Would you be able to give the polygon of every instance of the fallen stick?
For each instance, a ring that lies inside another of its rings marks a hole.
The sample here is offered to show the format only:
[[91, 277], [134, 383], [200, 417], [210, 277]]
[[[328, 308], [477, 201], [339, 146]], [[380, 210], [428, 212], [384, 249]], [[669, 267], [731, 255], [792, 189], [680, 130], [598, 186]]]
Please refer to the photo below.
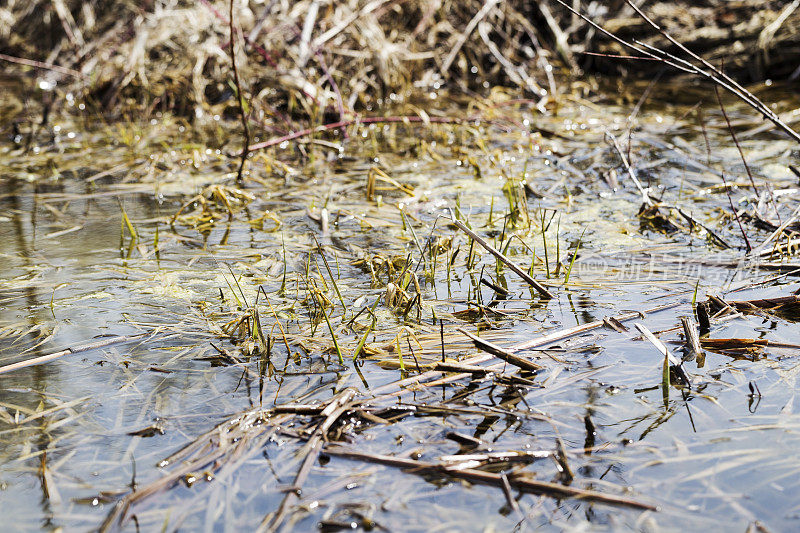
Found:
[[[474, 469], [450, 469], [444, 465], [385, 455], [369, 454], [353, 451], [343, 448], [325, 448], [324, 454], [407, 469], [412, 473], [419, 474], [439, 474], [474, 482], [503, 488], [503, 482], [502, 475]], [[534, 480], [519, 476], [510, 476], [507, 481], [512, 487], [523, 492], [561, 498], [572, 498], [595, 502], [631, 507], [637, 509], [658, 511], [656, 506], [628, 498], [610, 495], [590, 490], [583, 489], [547, 482]]]
[[[606, 325], [604, 320], [598, 320], [587, 323], [562, 330], [515, 345], [510, 349], [515, 352], [518, 351], [542, 346], [582, 333], [602, 327]], [[618, 321], [622, 323], [637, 318], [644, 318], [646, 315], [680, 306], [683, 303], [675, 303], [667, 304], [650, 309], [643, 312], [634, 311], [613, 317]]]
[[800, 349], [800, 344], [778, 342], [765, 339], [735, 338], [719, 338], [717, 339], [701, 339], [700, 344], [710, 349], [727, 350], [743, 350], [751, 348], [757, 348], [768, 347], [794, 349]]
[[649, 206], [653, 206], [654, 204], [645, 188], [644, 188], [623, 152], [615, 136], [608, 131], [606, 131], [605, 136], [610, 140], [613, 147], [616, 151], [622, 161], [624, 166], [630, 177], [636, 186], [643, 199], [644, 203]]
[[0, 374], [2, 374], [25, 368], [42, 364], [52, 361], [67, 355], [88, 351], [140, 338], [147, 333], [140, 333], [138, 334], [113, 337], [99, 341], [65, 349], [57, 352], [7, 365], [0, 367]]
[[768, 310], [778, 308], [783, 306], [800, 305], [800, 295], [790, 295], [790, 296], [771, 298], [759, 299], [740, 301], [731, 301], [726, 303], [740, 311], [745, 311], [759, 309], [763, 309]]
[[483, 367], [479, 366], [448, 362], [437, 362], [432, 369], [441, 372], [455, 372], [462, 373], [485, 374], [490, 373], [490, 371]]

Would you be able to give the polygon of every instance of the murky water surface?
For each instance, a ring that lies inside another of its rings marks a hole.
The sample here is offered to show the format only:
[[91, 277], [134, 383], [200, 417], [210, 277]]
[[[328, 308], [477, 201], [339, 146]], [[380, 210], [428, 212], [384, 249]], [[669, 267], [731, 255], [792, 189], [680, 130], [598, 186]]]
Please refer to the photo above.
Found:
[[[745, 262], [745, 237], [755, 249], [798, 207], [798, 146], [764, 128], [749, 110], [731, 102], [728, 111], [758, 189], [754, 190], [721, 114], [702, 93], [667, 89], [650, 96], [635, 118], [630, 115], [643, 86], [630, 101], [566, 101], [557, 117], [543, 117], [523, 104], [490, 107], [481, 122], [453, 127], [374, 126], [351, 132], [341, 156], [328, 145], [302, 144], [311, 159], [299, 160], [292, 146], [253, 160], [244, 193], [222, 184], [233, 163], [215, 151], [193, 143], [190, 129], [173, 122], [121, 127], [111, 144], [107, 130], [89, 134], [70, 121], [37, 136], [32, 148], [8, 143], [0, 153], [0, 364], [5, 365], [73, 347], [76, 353], [0, 376], [0, 513], [18, 529], [97, 529], [125, 495], [160, 480], [180, 464], [159, 465], [165, 458], [241, 412], [289, 403], [323, 403], [350, 386], [366, 397], [447, 357], [458, 361], [480, 353], [454, 328], [463, 327], [507, 348], [550, 333], [631, 311], [675, 306], [637, 319], [681, 357], [684, 344], [678, 321], [712, 293], [730, 302], [790, 296], [800, 288], [786, 253]], [[325, 455], [315, 462], [285, 522], [300, 532], [321, 526], [413, 531], [569, 528], [672, 530], [743, 529], [757, 521], [776, 531], [798, 528], [800, 421], [795, 403], [800, 346], [796, 310], [753, 312], [713, 323], [708, 338], [762, 339], [773, 345], [705, 352], [683, 363], [693, 385], [663, 384], [663, 356], [633, 328], [622, 333], [605, 326], [519, 353], [544, 367], [535, 376], [507, 366], [501, 374], [459, 379], [444, 385], [411, 388], [384, 404], [417, 410], [386, 425], [355, 417], [345, 419], [340, 444], [360, 452], [437, 461], [441, 456], [478, 451], [556, 450], [561, 439], [566, 457], [486, 467], [634, 499], [660, 507], [654, 511], [511, 492], [519, 507], [512, 509], [501, 489]], [[131, 504], [121, 521], [123, 530], [249, 530], [280, 505], [305, 456], [301, 437], [310, 418], [298, 415], [271, 434], [246, 442], [240, 453], [208, 461]], [[525, 269], [556, 295], [544, 301], [510, 270], [441, 217], [452, 212]], [[640, 216], [643, 200], [605, 132], [611, 132], [661, 210]], [[765, 92], [796, 126], [799, 101], [781, 94]], [[142, 333], [141, 337], [92, 350], [76, 351], [83, 343]], [[350, 359], [372, 321], [376, 317], [357, 367]], [[264, 338], [247, 332], [256, 308]], [[474, 447], [446, 437], [453, 432], [476, 440]], [[333, 329], [345, 363], [340, 365], [329, 328]], [[509, 290], [502, 297], [481, 278]]]

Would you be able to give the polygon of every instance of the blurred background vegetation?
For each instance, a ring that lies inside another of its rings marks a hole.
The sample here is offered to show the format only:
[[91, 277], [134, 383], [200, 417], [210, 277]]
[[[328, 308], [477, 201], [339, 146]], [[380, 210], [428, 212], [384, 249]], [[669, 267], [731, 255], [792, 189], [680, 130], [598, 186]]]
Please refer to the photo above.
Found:
[[[607, 57], [631, 53], [555, 0], [348, 0], [233, 0], [235, 43], [250, 120], [275, 133], [296, 129], [298, 120], [308, 125], [410, 104], [426, 109], [437, 108], [429, 92], [443, 90], [460, 95], [485, 94], [497, 86], [515, 88], [542, 106], [552, 105], [567, 81], [589, 74], [650, 76], [664, 67], [658, 62]], [[61, 112], [73, 100], [79, 100], [105, 116], [136, 112], [168, 111], [201, 122], [217, 116], [235, 118], [237, 110], [229, 53], [231, 42], [228, 0], [9, 0], [0, 9], [0, 48], [6, 97], [1, 100], [5, 128], [43, 102], [50, 112]], [[798, 1], [706, 1], [645, 2], [641, 8], [680, 42], [744, 80], [796, 79], [800, 73], [800, 10]], [[627, 41], [636, 39], [669, 51], [675, 47], [641, 18], [624, 0], [582, 2], [569, 0], [570, 7]], [[65, 99], [44, 95], [59, 92]]]

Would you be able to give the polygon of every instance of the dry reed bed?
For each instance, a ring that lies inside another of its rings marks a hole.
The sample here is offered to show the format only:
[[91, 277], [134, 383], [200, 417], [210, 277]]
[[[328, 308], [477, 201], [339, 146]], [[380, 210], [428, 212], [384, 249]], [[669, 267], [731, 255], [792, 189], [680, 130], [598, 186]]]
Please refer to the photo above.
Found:
[[[233, 13], [243, 88], [253, 125], [275, 135], [297, 129], [297, 119], [308, 126], [352, 117], [355, 112], [379, 111], [405, 101], [418, 106], [417, 114], [437, 105], [426, 98], [443, 87], [468, 93], [497, 85], [515, 86], [543, 105], [559, 90], [555, 74], [596, 66], [597, 57], [582, 55], [586, 52], [623, 53], [618, 46], [554, 0], [540, 3], [463, 0], [384, 0], [336, 2], [318, 0], [254, 2], [234, 0], [232, 7], [226, 1], [94, 2], [36, 0], [29, 2], [12, 1], [0, 9], [0, 53], [9, 74], [24, 77], [26, 87], [41, 89], [40, 97], [16, 102], [4, 111], [12, 118], [25, 116], [27, 106], [40, 98], [46, 107], [63, 103], [47, 94], [53, 89], [85, 98], [105, 115], [126, 109], [169, 110], [203, 121], [235, 114], [231, 81], [229, 12]], [[674, 37], [715, 61], [724, 61], [728, 68], [749, 69], [757, 78], [771, 72], [787, 76], [789, 67], [796, 64], [800, 17], [797, 3], [744, 1], [733, 4], [714, 2], [699, 7], [690, 2], [658, 2], [645, 10]], [[674, 51], [669, 42], [650, 27], [624, 2], [591, 2], [581, 12], [625, 39], [642, 39], [645, 43]], [[655, 70], [660, 66], [639, 62], [631, 70]], [[628, 62], [612, 60], [614, 65], [628, 68]]]

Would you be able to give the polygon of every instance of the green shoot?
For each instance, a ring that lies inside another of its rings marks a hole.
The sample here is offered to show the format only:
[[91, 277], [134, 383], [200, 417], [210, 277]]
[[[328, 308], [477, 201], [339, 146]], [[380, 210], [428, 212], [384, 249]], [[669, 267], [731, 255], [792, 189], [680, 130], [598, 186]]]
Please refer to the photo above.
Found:
[[120, 202], [120, 207], [123, 221], [129, 233], [134, 241], [138, 240], [138, 235], [125, 210]]
[[570, 276], [576, 259], [582, 243], [582, 240], [586, 230], [585, 227], [579, 239], [574, 252], [565, 276], [564, 284], [566, 285], [569, 281]]
[[322, 313], [326, 323], [329, 329], [333, 342], [338, 358], [339, 363], [343, 365], [344, 361], [340, 346], [339, 346], [334, 330], [330, 321], [324, 305], [322, 301], [317, 297], [318, 302]]

